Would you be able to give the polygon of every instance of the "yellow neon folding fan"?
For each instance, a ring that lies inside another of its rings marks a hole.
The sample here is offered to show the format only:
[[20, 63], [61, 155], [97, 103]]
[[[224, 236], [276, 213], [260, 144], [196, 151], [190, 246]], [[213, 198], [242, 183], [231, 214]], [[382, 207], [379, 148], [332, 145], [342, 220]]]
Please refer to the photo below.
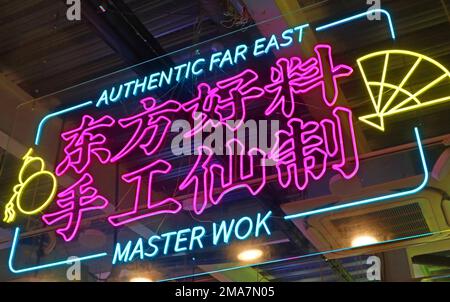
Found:
[[[386, 130], [385, 129], [384, 121], [385, 117], [396, 115], [408, 111], [415, 110], [425, 107], [445, 102], [450, 100], [449, 89], [442, 85], [450, 85], [450, 72], [440, 63], [426, 56], [414, 52], [403, 50], [385, 50], [366, 55], [358, 59], [357, 63], [359, 67], [375, 111], [374, 113], [359, 117], [359, 120], [382, 131]], [[378, 66], [377, 70], [383, 70], [375, 74], [372, 72], [368, 72], [374, 65]], [[424, 76], [425, 80], [419, 80], [417, 75]], [[415, 77], [415, 84], [411, 79]], [[400, 64], [402, 68], [398, 68]]]

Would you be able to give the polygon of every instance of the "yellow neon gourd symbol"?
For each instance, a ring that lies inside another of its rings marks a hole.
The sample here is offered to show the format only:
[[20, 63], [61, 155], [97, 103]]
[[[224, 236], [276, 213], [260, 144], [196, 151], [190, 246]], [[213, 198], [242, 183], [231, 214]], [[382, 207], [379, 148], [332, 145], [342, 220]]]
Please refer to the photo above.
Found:
[[[437, 61], [421, 54], [410, 51], [402, 50], [385, 50], [372, 53], [359, 58], [357, 62], [374, 108], [376, 113], [374, 113], [359, 117], [359, 120], [382, 131], [386, 130], [384, 122], [385, 117], [396, 115], [405, 112], [449, 101], [450, 96], [446, 96], [425, 100], [420, 100], [419, 97], [446, 79], [450, 84], [450, 71]], [[390, 59], [395, 56], [405, 56], [402, 58], [412, 58], [414, 63], [412, 63], [410, 68], [401, 80], [399, 84], [390, 83], [385, 80]], [[438, 74], [435, 78], [413, 93], [404, 88], [405, 85], [419, 66], [427, 67], [427, 73], [434, 72]], [[363, 67], [363, 63], [371, 63], [371, 59], [378, 58], [383, 59], [384, 55], [384, 60], [383, 67], [380, 79], [376, 81], [370, 81]], [[387, 90], [393, 90], [392, 95], [386, 100], [383, 99], [383, 93]], [[404, 99], [397, 99], [398, 95], [403, 95]], [[378, 92], [378, 96], [376, 98], [376, 92]]]
[[[18, 179], [18, 184], [13, 187], [13, 194], [9, 201], [5, 206], [3, 222], [12, 223], [16, 218], [16, 214], [15, 207], [17, 207], [18, 211], [25, 215], [33, 215], [37, 214], [46, 208], [52, 201], [56, 195], [57, 187], [57, 181], [54, 174], [45, 170], [45, 161], [40, 157], [32, 156], [33, 150], [31, 147], [23, 158], [24, 162], [19, 172]], [[51, 180], [52, 188], [46, 200], [38, 207], [32, 210], [28, 210], [24, 209], [22, 203], [23, 195], [26, 190], [26, 188], [32, 181], [38, 178], [48, 178]], [[27, 177], [25, 173], [31, 167], [35, 167], [38, 166], [38, 171]]]

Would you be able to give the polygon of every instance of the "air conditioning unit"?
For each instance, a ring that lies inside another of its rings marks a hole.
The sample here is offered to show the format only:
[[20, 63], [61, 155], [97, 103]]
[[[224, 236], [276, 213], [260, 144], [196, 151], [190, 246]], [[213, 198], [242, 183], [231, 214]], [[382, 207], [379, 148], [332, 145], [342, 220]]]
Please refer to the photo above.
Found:
[[[292, 221], [318, 251], [331, 251], [327, 254], [327, 258], [340, 258], [354, 255], [371, 254], [418, 244], [433, 242], [450, 238], [450, 202], [445, 199], [446, 192], [438, 188], [441, 181], [447, 181], [450, 177], [450, 153], [447, 149], [441, 156], [436, 163], [427, 186], [421, 191], [413, 195], [399, 199], [382, 201], [362, 206], [357, 206], [343, 210], [294, 219]], [[330, 182], [330, 189], [333, 195], [312, 199], [295, 201], [282, 205], [283, 211], [288, 215], [345, 203], [352, 200], [359, 200], [379, 195], [388, 194], [413, 188], [422, 182], [423, 176], [419, 175], [363, 188], [356, 179], [349, 183], [341, 181]], [[362, 246], [354, 247], [354, 239], [359, 238], [369, 238], [378, 242], [374, 244], [370, 242]]]
[[437, 241], [427, 244], [423, 244], [411, 246], [406, 249], [411, 277], [416, 278], [416, 279], [435, 280], [444, 280], [450, 278], [450, 268], [447, 263], [450, 263], [450, 239], [445, 240]]

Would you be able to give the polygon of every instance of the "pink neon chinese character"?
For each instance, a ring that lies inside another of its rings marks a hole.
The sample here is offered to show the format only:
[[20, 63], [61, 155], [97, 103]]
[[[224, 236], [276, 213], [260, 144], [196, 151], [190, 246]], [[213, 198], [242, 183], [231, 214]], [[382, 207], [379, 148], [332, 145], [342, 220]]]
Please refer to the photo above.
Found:
[[[273, 95], [273, 101], [266, 110], [264, 114], [269, 115], [281, 107], [281, 111], [285, 117], [289, 118], [293, 116], [297, 94], [303, 94], [319, 86], [322, 91], [322, 98], [326, 105], [330, 107], [334, 105], [338, 96], [337, 78], [349, 76], [354, 71], [351, 67], [343, 64], [334, 66], [333, 59], [331, 53], [331, 46], [321, 44], [314, 47], [317, 57], [310, 58], [303, 62], [299, 57], [283, 58], [278, 59], [275, 66], [271, 68], [271, 83], [263, 87], [267, 93]], [[327, 88], [327, 84], [331, 84], [331, 90]]]
[[120, 152], [111, 159], [111, 162], [116, 162], [128, 154], [138, 146], [142, 149], [147, 156], [154, 154], [159, 148], [163, 142], [172, 123], [172, 121], [166, 114], [178, 112], [181, 108], [178, 102], [171, 100], [165, 102], [157, 106], [154, 98], [149, 97], [141, 100], [140, 102], [144, 109], [144, 111], [136, 115], [118, 120], [118, 122], [121, 127], [126, 129], [134, 127], [134, 132], [132, 136]]
[[[212, 88], [207, 83], [202, 83], [197, 86], [197, 96], [193, 99], [183, 104], [183, 108], [188, 112], [192, 112], [192, 116], [195, 122], [193, 129], [184, 135], [187, 137], [193, 136], [210, 125], [216, 128], [221, 124], [233, 131], [237, 130], [244, 122], [246, 115], [246, 108], [245, 103], [249, 100], [257, 98], [262, 96], [264, 92], [262, 88], [255, 86], [255, 82], [259, 79], [256, 72], [250, 69], [247, 69], [237, 75], [220, 81], [216, 83], [216, 87]], [[236, 122], [234, 125], [230, 125], [227, 121]]]
[[108, 200], [104, 197], [98, 194], [98, 190], [92, 187], [93, 179], [89, 173], [85, 173], [79, 180], [58, 194], [56, 203], [60, 209], [60, 210], [53, 213], [46, 214], [42, 216], [43, 221], [48, 225], [53, 225], [64, 220], [66, 221], [66, 227], [57, 229], [57, 233], [61, 235], [65, 241], [71, 241], [76, 235], [80, 227], [81, 222], [85, 212], [103, 209], [108, 205]]
[[[225, 144], [228, 150], [227, 161], [228, 165], [222, 165], [213, 161], [213, 152], [209, 147], [201, 146], [198, 148], [199, 154], [196, 161], [188, 174], [178, 188], [182, 191], [191, 189], [193, 193], [192, 201], [193, 209], [196, 214], [201, 214], [204, 210], [209, 202], [216, 205], [221, 201], [224, 195], [231, 191], [241, 188], [245, 188], [253, 195], [257, 195], [263, 188], [266, 182], [265, 159], [266, 154], [261, 150], [257, 148], [252, 148], [246, 153], [243, 145], [238, 139], [232, 139]], [[236, 160], [240, 166], [236, 172]]]
[[78, 174], [84, 173], [91, 163], [93, 156], [97, 158], [103, 165], [109, 161], [111, 154], [109, 150], [102, 146], [106, 143], [106, 138], [103, 134], [95, 133], [99, 128], [108, 128], [113, 126], [115, 122], [113, 118], [107, 115], [97, 120], [88, 115], [83, 116], [81, 124], [78, 128], [61, 133], [62, 140], [70, 143], [64, 148], [65, 157], [57, 166], [55, 170], [56, 175], [60, 176], [67, 172], [70, 167]]
[[[269, 158], [275, 161], [275, 165], [277, 169], [279, 182], [282, 187], [287, 188], [293, 181], [298, 190], [304, 190], [308, 184], [310, 179], [318, 180], [325, 174], [328, 163], [334, 160], [338, 161], [332, 165], [332, 169], [339, 172], [344, 178], [349, 179], [353, 177], [357, 172], [359, 167], [359, 163], [355, 138], [353, 128], [351, 110], [341, 107], [336, 107], [333, 111], [333, 115], [334, 119], [323, 119], [321, 122], [311, 121], [306, 122], [298, 118], [291, 118], [288, 123], [289, 131], [283, 130], [277, 132], [275, 145], [272, 151], [269, 155]], [[344, 137], [350, 137], [351, 141], [346, 144], [344, 142]], [[353, 157], [353, 162], [346, 161], [348, 157]]]
[[[166, 174], [171, 171], [172, 167], [169, 163], [163, 160], [158, 160], [138, 170], [122, 175], [122, 179], [126, 182], [131, 183], [135, 182], [137, 184], [133, 209], [131, 211], [115, 215], [109, 216], [108, 221], [114, 226], [120, 226], [141, 219], [165, 213], [177, 214], [182, 208], [182, 204], [173, 198], [168, 198], [158, 201], [154, 201], [152, 196], [154, 179], [157, 174]], [[145, 182], [147, 182], [147, 187], [144, 189]]]

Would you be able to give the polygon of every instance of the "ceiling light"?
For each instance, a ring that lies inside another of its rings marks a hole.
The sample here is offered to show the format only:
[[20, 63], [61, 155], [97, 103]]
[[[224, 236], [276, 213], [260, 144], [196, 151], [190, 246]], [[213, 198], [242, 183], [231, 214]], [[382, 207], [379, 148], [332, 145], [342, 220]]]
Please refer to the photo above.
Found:
[[356, 236], [352, 241], [351, 243], [352, 247], [357, 247], [371, 245], [377, 243], [378, 241], [375, 237], [368, 235], [359, 235], [361, 236]]
[[130, 279], [130, 282], [151, 282], [154, 281], [150, 279], [145, 277], [134, 277]]
[[245, 261], [247, 262], [255, 260], [259, 258], [263, 255], [263, 252], [259, 249], [250, 249], [240, 252], [237, 257], [240, 261]]

